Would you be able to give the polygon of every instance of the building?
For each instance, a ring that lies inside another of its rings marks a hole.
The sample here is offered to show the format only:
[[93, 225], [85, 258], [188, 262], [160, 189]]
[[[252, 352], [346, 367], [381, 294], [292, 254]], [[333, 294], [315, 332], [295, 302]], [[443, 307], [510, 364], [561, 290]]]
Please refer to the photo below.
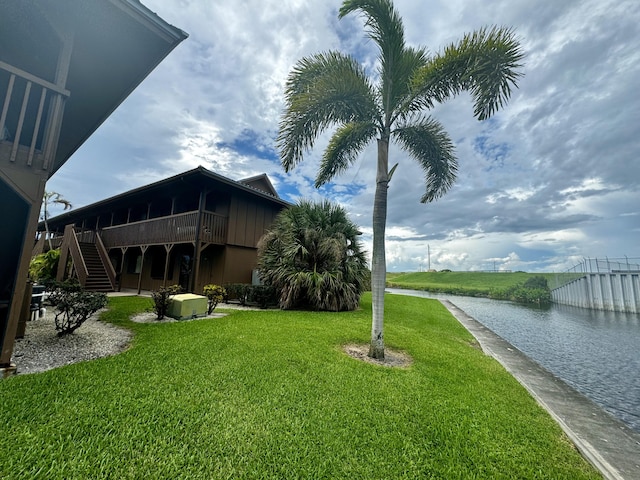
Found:
[[[81, 208], [71, 210], [47, 220], [54, 245], [62, 245], [58, 280], [73, 274], [86, 289], [104, 291], [125, 289], [154, 290], [162, 286], [179, 285], [187, 292], [201, 293], [205, 284], [250, 283], [257, 264], [257, 244], [278, 213], [290, 204], [280, 199], [266, 175], [235, 181], [198, 166], [194, 169]], [[41, 223], [35, 253], [42, 251], [48, 245]]]
[[14, 370], [10, 363], [15, 334], [27, 285], [27, 274], [46, 181], [51, 177], [139, 84], [187, 35], [167, 23], [136, 0], [0, 0], [0, 203], [4, 228], [0, 243], [3, 254], [0, 258], [0, 369], [5, 375]]

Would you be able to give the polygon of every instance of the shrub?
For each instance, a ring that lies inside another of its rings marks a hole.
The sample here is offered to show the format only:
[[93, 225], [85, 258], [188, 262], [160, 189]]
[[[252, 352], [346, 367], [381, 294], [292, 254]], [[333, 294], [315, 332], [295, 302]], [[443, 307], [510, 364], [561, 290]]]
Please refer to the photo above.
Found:
[[105, 293], [84, 291], [76, 284], [60, 284], [57, 288], [53, 290], [49, 296], [49, 301], [56, 307], [58, 311], [55, 315], [55, 327], [58, 332], [58, 336], [62, 336], [70, 334], [78, 328], [92, 315], [100, 309], [107, 305], [107, 296]]
[[153, 303], [152, 308], [157, 316], [157, 320], [161, 320], [165, 317], [173, 295], [179, 294], [183, 289], [178, 285], [173, 285], [166, 287], [161, 287], [157, 290], [152, 291], [151, 295]]
[[360, 295], [364, 291], [368, 270], [364, 251], [358, 238], [360, 234], [357, 226], [349, 220], [346, 210], [327, 201], [319, 203], [302, 201], [279, 213], [270, 229], [259, 242], [258, 263], [261, 278], [265, 284], [274, 287], [279, 293], [279, 306], [284, 309], [301, 308], [334, 311], [353, 310], [359, 306]]
[[531, 289], [548, 289], [548, 283], [546, 278], [542, 276], [535, 276], [527, 279], [524, 283], [524, 288]]
[[65, 299], [68, 294], [82, 291], [82, 288], [79, 282], [75, 279], [68, 279], [62, 282], [58, 282], [54, 280], [47, 280], [43, 282], [45, 286], [45, 290], [47, 293], [46, 302], [54, 307]]
[[519, 283], [514, 286], [503, 289], [499, 289], [492, 291], [491, 298], [511, 300], [519, 303], [545, 305], [552, 303], [551, 293], [546, 279], [542, 275], [528, 278], [524, 283]]
[[208, 303], [208, 313], [209, 315], [213, 312], [217, 305], [225, 299], [227, 295], [226, 291], [224, 287], [212, 284], [204, 285], [203, 294], [207, 297]]
[[53, 249], [41, 254], [37, 255], [31, 259], [29, 267], [29, 275], [32, 280], [41, 283], [47, 282], [55, 279], [60, 256], [60, 249]]
[[240, 304], [244, 306], [248, 300], [249, 289], [251, 285], [245, 284], [236, 283], [234, 284], [226, 284], [225, 287], [226, 292], [226, 296], [224, 301], [227, 302], [234, 299], [239, 301]]
[[249, 287], [248, 292], [249, 290], [248, 297], [249, 301], [257, 304], [261, 308], [267, 308], [270, 306], [277, 305], [278, 301], [278, 298], [276, 290], [274, 287], [266, 285], [255, 285]]

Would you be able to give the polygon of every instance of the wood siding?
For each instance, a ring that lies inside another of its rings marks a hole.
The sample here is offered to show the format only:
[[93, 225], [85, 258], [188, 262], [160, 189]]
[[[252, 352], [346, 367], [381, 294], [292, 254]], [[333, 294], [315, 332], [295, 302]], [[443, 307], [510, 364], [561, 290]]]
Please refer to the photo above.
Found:
[[227, 243], [231, 245], [256, 248], [258, 242], [272, 223], [280, 209], [270, 205], [262, 203], [258, 203], [256, 200], [245, 197], [235, 196], [231, 201], [229, 219], [229, 230]]

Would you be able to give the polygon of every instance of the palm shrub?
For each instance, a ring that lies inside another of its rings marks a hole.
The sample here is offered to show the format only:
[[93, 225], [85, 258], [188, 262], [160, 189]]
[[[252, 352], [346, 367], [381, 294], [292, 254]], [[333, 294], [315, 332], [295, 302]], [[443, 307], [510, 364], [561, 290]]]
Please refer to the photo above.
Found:
[[204, 286], [203, 291], [203, 295], [207, 297], [208, 303], [208, 314], [210, 315], [214, 310], [219, 303], [223, 301], [227, 294], [225, 288], [221, 286], [213, 284], [209, 284]]
[[258, 264], [261, 278], [265, 284], [274, 287], [279, 294], [278, 303], [281, 309], [306, 308], [331, 311], [353, 310], [358, 308], [360, 296], [363, 291], [368, 272], [365, 255], [358, 237], [360, 233], [357, 226], [349, 220], [346, 211], [341, 207], [326, 201], [318, 203], [304, 200], [283, 211], [276, 217], [271, 229], [262, 238], [258, 247]]

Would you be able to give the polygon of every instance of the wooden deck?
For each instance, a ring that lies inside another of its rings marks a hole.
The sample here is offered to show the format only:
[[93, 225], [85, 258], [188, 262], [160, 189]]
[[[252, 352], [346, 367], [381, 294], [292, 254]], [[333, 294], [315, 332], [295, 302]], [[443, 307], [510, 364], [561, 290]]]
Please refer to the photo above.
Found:
[[[145, 245], [163, 245], [181, 243], [195, 243], [196, 239], [198, 222], [198, 211], [185, 213], [103, 228], [100, 233], [103, 243], [107, 249], [118, 247], [127, 247]], [[228, 222], [227, 217], [206, 211], [202, 213], [202, 224], [200, 234], [201, 242], [211, 244], [225, 244], [227, 238]]]

